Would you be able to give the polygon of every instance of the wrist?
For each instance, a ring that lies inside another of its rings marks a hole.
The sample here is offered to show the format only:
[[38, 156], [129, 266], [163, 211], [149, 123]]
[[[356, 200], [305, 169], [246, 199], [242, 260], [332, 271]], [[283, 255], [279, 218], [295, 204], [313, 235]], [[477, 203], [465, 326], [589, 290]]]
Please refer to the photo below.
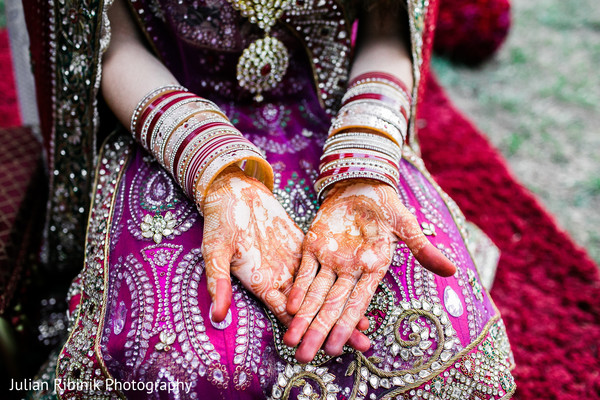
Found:
[[353, 187], [380, 187], [391, 186], [381, 182], [375, 179], [361, 178], [352, 178], [346, 180], [340, 181], [333, 184], [329, 193], [342, 188]]
[[[234, 177], [247, 177], [247, 176], [236, 163], [227, 167], [217, 175], [213, 181], [210, 185], [208, 189], [208, 195], [224, 186], [226, 184]], [[195, 189], [198, 190], [198, 188]]]

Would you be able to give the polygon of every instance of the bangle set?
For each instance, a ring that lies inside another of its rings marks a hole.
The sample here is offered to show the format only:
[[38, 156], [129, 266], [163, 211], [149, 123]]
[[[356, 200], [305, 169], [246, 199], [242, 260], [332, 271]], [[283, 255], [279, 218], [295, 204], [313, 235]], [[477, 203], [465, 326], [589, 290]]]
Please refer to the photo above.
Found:
[[226, 116], [215, 103], [197, 96], [181, 86], [171, 85], [158, 88], [147, 94], [137, 105], [131, 119], [131, 132], [142, 146], [154, 155], [157, 161], [173, 176], [189, 197], [195, 200], [201, 214], [210, 185], [221, 171], [233, 164], [238, 164], [246, 174], [259, 180], [272, 191], [274, 182], [273, 170], [259, 149], [249, 141], [234, 127]]
[[411, 95], [405, 84], [393, 75], [381, 72], [370, 72], [361, 75], [352, 80], [347, 91], [342, 100], [342, 106], [337, 115], [333, 120], [320, 162], [319, 175], [314, 186], [320, 201], [333, 184], [347, 179], [372, 179], [390, 185], [397, 191], [400, 175], [399, 166], [402, 155], [402, 147], [406, 138], [411, 101]]

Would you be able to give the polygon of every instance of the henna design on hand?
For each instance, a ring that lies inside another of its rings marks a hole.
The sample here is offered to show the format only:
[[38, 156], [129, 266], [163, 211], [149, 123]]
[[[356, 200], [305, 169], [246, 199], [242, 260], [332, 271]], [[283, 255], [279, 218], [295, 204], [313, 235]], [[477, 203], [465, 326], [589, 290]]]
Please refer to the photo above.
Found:
[[229, 168], [216, 179], [211, 186], [204, 204], [204, 226], [203, 253], [206, 267], [209, 292], [213, 300], [213, 318], [217, 323], [225, 318], [231, 302], [231, 290], [230, 273], [237, 277], [245, 287], [261, 300], [286, 326], [292, 319], [286, 311], [287, 296], [292, 286], [293, 276], [300, 262], [303, 233], [290, 218], [271, 192], [260, 182], [247, 176], [237, 168]]
[[284, 342], [289, 346], [295, 346], [303, 339], [295, 355], [299, 362], [307, 362], [312, 360], [328, 335], [325, 351], [332, 355], [341, 354], [344, 345], [363, 316], [378, 285], [387, 271], [398, 240], [404, 241], [415, 257], [423, 266], [442, 276], [449, 276], [455, 273], [455, 266], [434, 247], [424, 235], [415, 217], [404, 206], [392, 187], [374, 181], [362, 180], [338, 182], [329, 193], [305, 238], [302, 261], [289, 297], [287, 311], [295, 316], [284, 338]]

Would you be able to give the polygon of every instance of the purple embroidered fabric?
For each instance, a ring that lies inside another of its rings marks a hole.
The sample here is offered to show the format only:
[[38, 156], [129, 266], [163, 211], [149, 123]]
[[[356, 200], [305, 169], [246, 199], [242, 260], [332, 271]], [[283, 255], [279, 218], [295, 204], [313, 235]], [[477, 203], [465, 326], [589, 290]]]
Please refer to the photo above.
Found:
[[[480, 283], [476, 269], [465, 242], [464, 218], [451, 199], [432, 181], [419, 158], [408, 149], [402, 160], [400, 194], [405, 205], [414, 213], [429, 239], [459, 268], [455, 277], [440, 278], [421, 267], [404, 244], [398, 244], [391, 267], [368, 308], [372, 346], [366, 354], [350, 351], [332, 359], [321, 352], [312, 364], [295, 364], [292, 351], [282, 343], [283, 327], [234, 279], [232, 306], [224, 323], [212, 324], [202, 253], [202, 219], [171, 177], [138, 145], [131, 145], [128, 163], [112, 173], [105, 159], [106, 179], [114, 179], [116, 190], [97, 202], [110, 203], [110, 241], [104, 316], [100, 350], [109, 373], [118, 380], [152, 382], [189, 382], [191, 389], [150, 394], [143, 391], [125, 392], [127, 398], [152, 398], [335, 399], [416, 398], [499, 399], [511, 397], [515, 384], [510, 372], [512, 357], [500, 315]], [[313, 71], [302, 45], [281, 26], [273, 33], [285, 42], [290, 52], [290, 67], [283, 83], [257, 104], [251, 103], [251, 95], [238, 90], [234, 69], [241, 49], [260, 32], [238, 16], [228, 3], [213, 1], [178, 1], [138, 0], [132, 4], [156, 50], [185, 87], [218, 103], [237, 127], [266, 154], [276, 173], [275, 195], [302, 229], [307, 229], [318, 207], [312, 184], [316, 178], [318, 162], [330, 122], [315, 89]]]

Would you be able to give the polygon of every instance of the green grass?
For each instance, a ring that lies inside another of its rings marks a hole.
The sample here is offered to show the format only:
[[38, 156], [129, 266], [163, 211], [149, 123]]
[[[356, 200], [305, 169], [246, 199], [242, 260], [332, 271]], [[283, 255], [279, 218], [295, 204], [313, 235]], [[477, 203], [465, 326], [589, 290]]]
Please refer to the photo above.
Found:
[[0, 29], [5, 27], [6, 26], [5, 9], [4, 4], [4, 0], [0, 0]]
[[433, 67], [455, 104], [471, 118], [503, 153], [518, 178], [537, 195], [558, 220], [561, 226], [569, 231], [575, 240], [589, 251], [591, 256], [600, 264], [600, 192], [600, 156], [598, 152], [600, 145], [600, 90], [600, 75], [597, 71], [600, 63], [600, 10], [596, 0], [579, 0], [572, 2], [561, 0], [511, 0], [513, 21], [510, 36], [502, 49], [492, 60], [476, 69], [455, 66], [445, 60], [434, 58]]

